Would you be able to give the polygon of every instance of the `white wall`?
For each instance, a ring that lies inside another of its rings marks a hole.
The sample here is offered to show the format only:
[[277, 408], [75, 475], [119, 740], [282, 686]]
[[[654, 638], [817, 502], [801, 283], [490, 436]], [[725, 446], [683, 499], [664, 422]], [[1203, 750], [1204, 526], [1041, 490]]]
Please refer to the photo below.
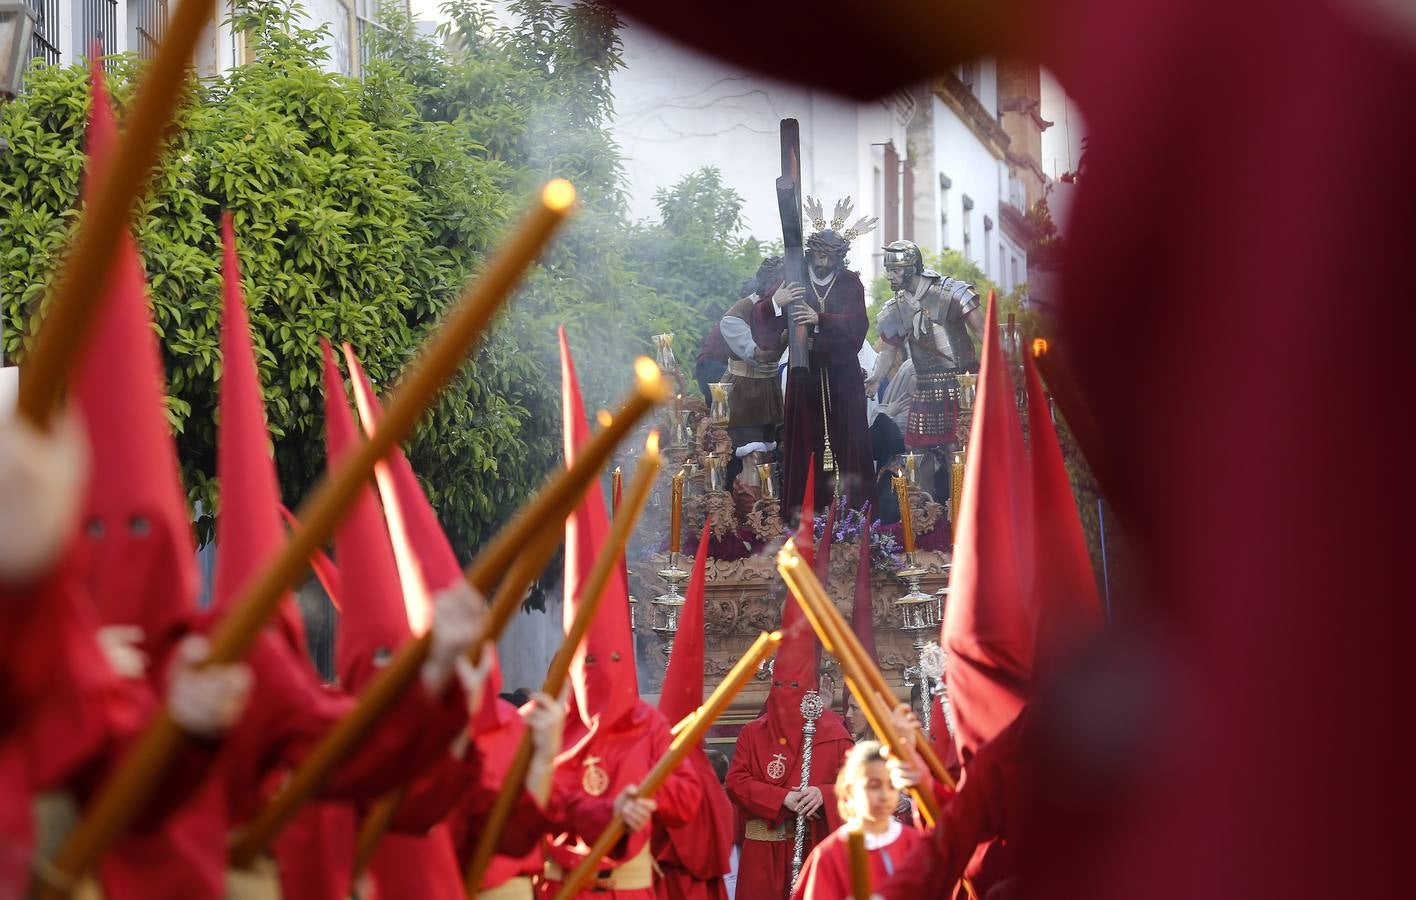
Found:
[[503, 676], [504, 690], [509, 692], [519, 687], [539, 690], [554, 654], [564, 638], [561, 603], [558, 598], [553, 602], [547, 602], [547, 611], [519, 611], [510, 619], [498, 645], [499, 661]]
[[948, 247], [963, 252], [964, 216], [963, 199], [966, 194], [972, 201], [970, 258], [982, 267], [985, 261], [983, 216], [988, 215], [994, 222], [993, 266], [988, 274], [996, 280], [999, 273], [997, 240], [1000, 230], [998, 209], [1001, 191], [1006, 189], [1006, 164], [993, 155], [968, 126], [942, 101], [935, 97], [931, 99], [933, 107], [934, 172], [931, 181], [935, 197], [935, 223], [938, 230], [938, 211], [941, 200], [938, 174], [946, 174], [952, 183], [946, 197], [948, 220], [946, 233], [940, 233], [934, 248]]
[[1042, 133], [1042, 168], [1049, 177], [1055, 180], [1065, 173], [1076, 169], [1081, 153], [1081, 143], [1087, 132], [1080, 110], [1049, 71], [1041, 69], [1040, 115], [1043, 119], [1053, 122], [1053, 126]]
[[[828, 219], [835, 201], [848, 195], [856, 201], [854, 217], [872, 213], [875, 206], [874, 170], [882, 156], [882, 148], [870, 146], [894, 139], [898, 152], [905, 153], [905, 130], [892, 108], [878, 102], [861, 104], [739, 70], [675, 44], [631, 21], [623, 31], [625, 67], [613, 79], [617, 111], [610, 128], [624, 155], [631, 215], [638, 220], [658, 218], [652, 194], [704, 165], [720, 168], [725, 183], [744, 197], [744, 221], [748, 233], [765, 240], [781, 240], [774, 182], [780, 173], [779, 120], [793, 116], [801, 121], [803, 192], [821, 198]], [[851, 254], [851, 266], [869, 276], [879, 231], [856, 242]]]

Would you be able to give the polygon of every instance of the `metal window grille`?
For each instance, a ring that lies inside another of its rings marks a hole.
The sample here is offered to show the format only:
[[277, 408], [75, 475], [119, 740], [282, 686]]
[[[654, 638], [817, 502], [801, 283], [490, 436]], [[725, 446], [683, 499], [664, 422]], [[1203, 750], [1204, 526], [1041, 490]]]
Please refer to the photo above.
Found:
[[355, 0], [356, 35], [360, 74], [376, 55], [373, 48], [375, 32], [388, 30], [377, 21], [380, 11], [380, 3], [376, 0]]
[[32, 56], [52, 65], [57, 65], [60, 59], [59, 42], [60, 7], [59, 0], [29, 0], [30, 7], [35, 14], [36, 22], [32, 39]]
[[134, 18], [134, 26], [137, 38], [136, 50], [143, 59], [151, 59], [155, 57], [158, 47], [164, 38], [169, 16], [169, 0], [136, 0], [130, 13]]
[[81, 0], [80, 28], [78, 45], [80, 53], [87, 56], [95, 42], [99, 45], [101, 54], [106, 56], [117, 53], [121, 46], [120, 36], [117, 31], [117, 0]]

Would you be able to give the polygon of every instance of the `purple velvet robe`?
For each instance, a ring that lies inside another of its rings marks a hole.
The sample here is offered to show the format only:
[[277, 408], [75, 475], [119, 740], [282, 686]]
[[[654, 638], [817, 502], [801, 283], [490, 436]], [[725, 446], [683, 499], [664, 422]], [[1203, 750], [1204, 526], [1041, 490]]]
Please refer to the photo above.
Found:
[[[852, 508], [860, 509], [868, 502], [875, 506], [875, 472], [866, 412], [863, 374], [857, 358], [869, 326], [864, 300], [864, 288], [858, 274], [842, 268], [825, 298], [825, 307], [812, 339], [808, 368], [788, 370], [782, 443], [783, 475], [782, 519], [788, 521], [802, 503], [811, 456], [815, 455], [817, 471], [813, 509], [823, 509], [835, 490], [821, 468], [826, 434], [829, 438], [843, 492]], [[786, 347], [789, 315], [777, 316], [772, 303], [758, 303], [752, 311], [753, 340], [766, 349], [780, 351]], [[827, 400], [823, 417], [823, 381]], [[808, 288], [807, 302], [816, 299]]]

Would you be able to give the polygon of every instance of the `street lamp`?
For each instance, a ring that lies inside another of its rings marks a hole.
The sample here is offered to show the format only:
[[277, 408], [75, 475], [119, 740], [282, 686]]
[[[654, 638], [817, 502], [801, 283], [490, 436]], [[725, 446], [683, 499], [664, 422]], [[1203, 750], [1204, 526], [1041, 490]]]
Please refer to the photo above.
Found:
[[27, 0], [0, 0], [0, 99], [11, 99], [19, 92], [24, 71], [32, 53], [32, 37], [36, 22]]

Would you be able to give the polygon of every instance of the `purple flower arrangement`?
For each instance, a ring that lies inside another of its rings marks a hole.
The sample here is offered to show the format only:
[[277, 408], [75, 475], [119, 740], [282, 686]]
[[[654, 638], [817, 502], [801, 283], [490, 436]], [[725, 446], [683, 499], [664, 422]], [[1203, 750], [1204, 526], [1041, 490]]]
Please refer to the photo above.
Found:
[[[847, 508], [845, 497], [834, 500], [837, 505], [832, 537], [833, 545], [858, 542], [863, 531], [867, 532], [870, 543], [872, 570], [892, 573], [903, 566], [902, 556], [904, 549], [898, 537], [898, 525], [886, 526], [878, 519], [867, 521], [864, 510]], [[819, 546], [825, 531], [827, 515], [825, 510], [815, 516], [813, 538]], [[794, 533], [788, 530], [788, 536]]]

